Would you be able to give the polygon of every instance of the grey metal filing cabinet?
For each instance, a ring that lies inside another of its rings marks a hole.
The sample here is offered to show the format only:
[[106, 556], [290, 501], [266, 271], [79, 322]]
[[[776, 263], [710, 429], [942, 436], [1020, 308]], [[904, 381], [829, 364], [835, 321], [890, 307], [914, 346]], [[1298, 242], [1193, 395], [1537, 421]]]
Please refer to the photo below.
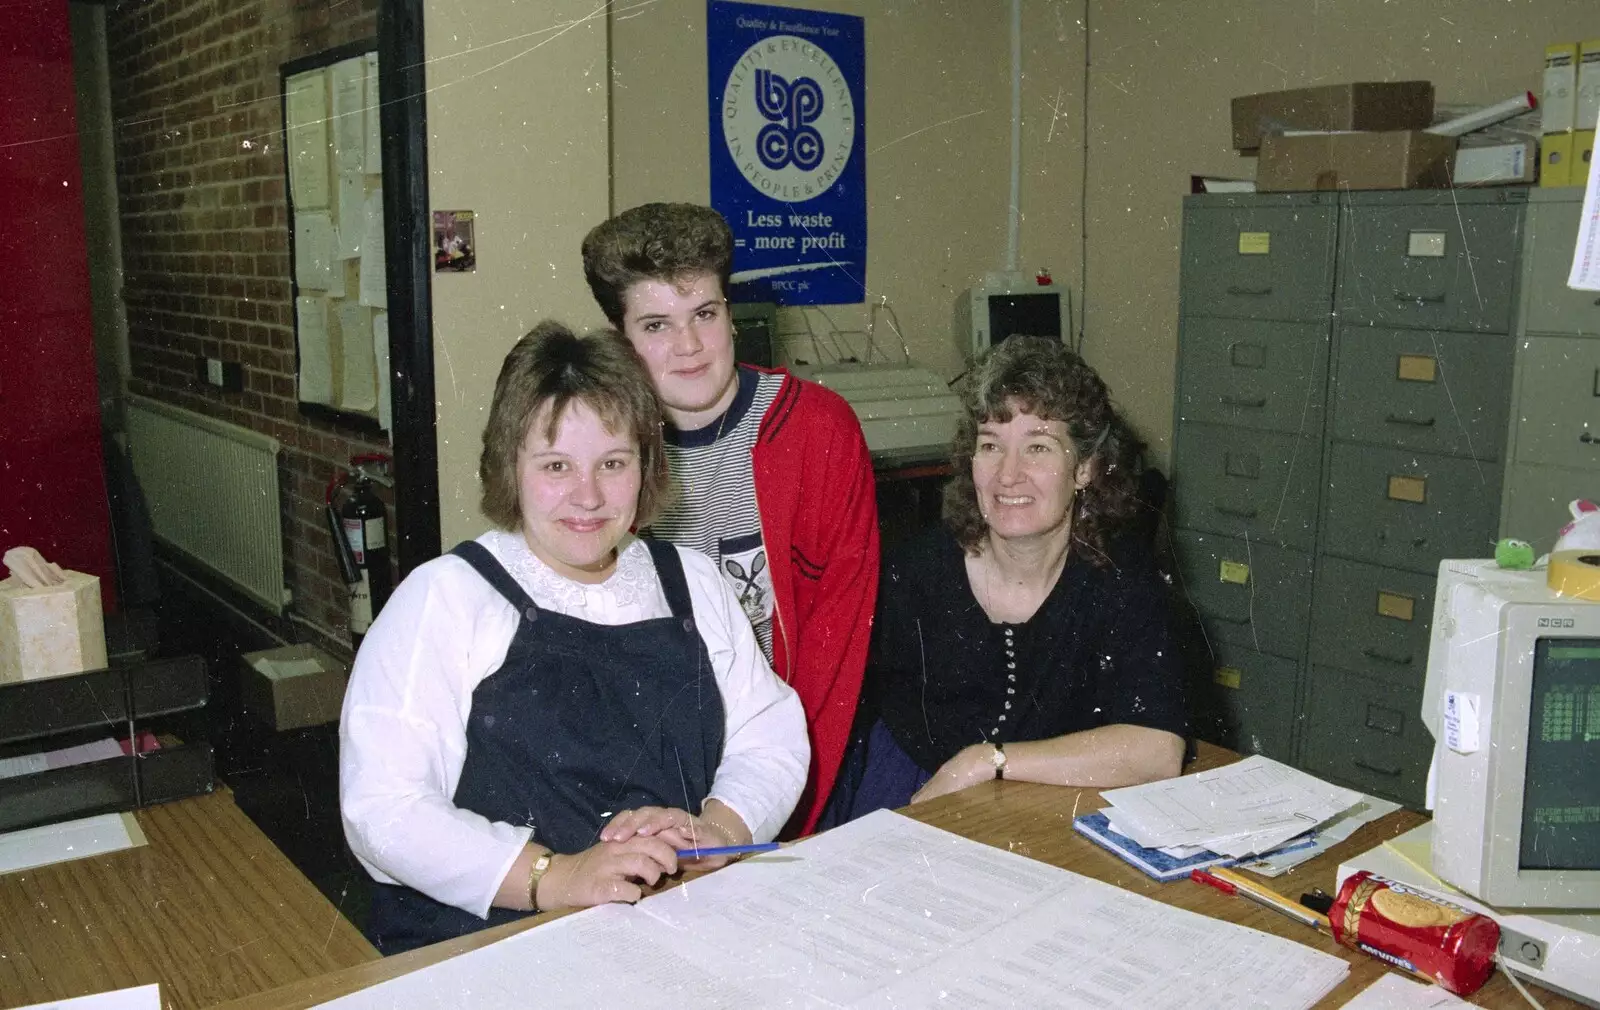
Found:
[[1513, 399], [1508, 421], [1509, 465], [1502, 496], [1500, 535], [1529, 540], [1540, 554], [1552, 549], [1559, 528], [1569, 519], [1568, 502], [1582, 497], [1600, 501], [1600, 293], [1573, 290], [1566, 286], [1580, 220], [1582, 189], [1539, 189], [1531, 193], [1521, 289], [1525, 292], [1518, 317]]
[[[1435, 573], [1440, 558], [1490, 554], [1499, 523], [1527, 189], [1503, 188], [1483, 191], [1202, 195], [1186, 200], [1173, 473], [1175, 544], [1181, 587], [1195, 608], [1208, 677], [1197, 706], [1198, 730], [1215, 742], [1293, 763], [1327, 779], [1419, 805], [1432, 742], [1419, 719]], [[1600, 411], [1595, 411], [1595, 448], [1600, 451]]]

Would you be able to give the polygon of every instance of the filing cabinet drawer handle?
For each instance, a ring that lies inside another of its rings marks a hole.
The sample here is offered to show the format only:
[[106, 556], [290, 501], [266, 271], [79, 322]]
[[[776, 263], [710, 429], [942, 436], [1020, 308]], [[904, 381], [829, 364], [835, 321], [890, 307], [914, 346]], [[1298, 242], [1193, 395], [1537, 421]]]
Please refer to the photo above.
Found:
[[1446, 300], [1446, 295], [1442, 293], [1435, 295], [1422, 295], [1396, 291], [1393, 300], [1401, 302], [1413, 302], [1419, 304], [1443, 304]]
[[1271, 286], [1260, 288], [1247, 288], [1234, 285], [1227, 288], [1227, 294], [1234, 296], [1245, 296], [1258, 297], [1270, 295], [1273, 289]]
[[1397, 766], [1378, 766], [1370, 763], [1360, 758], [1354, 758], [1351, 762], [1359, 768], [1378, 774], [1390, 777], [1398, 777], [1401, 773], [1401, 768]]
[[1390, 413], [1385, 417], [1386, 423], [1419, 427], [1433, 427], [1437, 421], [1434, 417], [1417, 418]]
[[1258, 509], [1254, 508], [1242, 509], [1214, 502], [1213, 503], [1214, 510], [1221, 514], [1232, 517], [1246, 519], [1255, 519], [1258, 514]]
[[1426, 545], [1427, 541], [1426, 537], [1419, 536], [1411, 539], [1411, 547], [1420, 548]]
[[1596, 436], [1587, 431], [1583, 431], [1579, 436], [1579, 441], [1584, 444], [1595, 444], [1600, 445], [1600, 436]]
[[1219, 400], [1223, 405], [1251, 408], [1260, 408], [1265, 406], [1267, 402], [1267, 397], [1247, 398], [1228, 395], [1220, 395]]
[[1380, 650], [1367, 647], [1362, 649], [1362, 654], [1366, 657], [1373, 660], [1400, 666], [1408, 666], [1412, 664], [1414, 658], [1409, 654], [1403, 656], [1385, 652]]
[[1244, 626], [1251, 623], [1250, 617], [1236, 617], [1219, 614], [1211, 614], [1210, 616], [1214, 619], [1225, 623]]

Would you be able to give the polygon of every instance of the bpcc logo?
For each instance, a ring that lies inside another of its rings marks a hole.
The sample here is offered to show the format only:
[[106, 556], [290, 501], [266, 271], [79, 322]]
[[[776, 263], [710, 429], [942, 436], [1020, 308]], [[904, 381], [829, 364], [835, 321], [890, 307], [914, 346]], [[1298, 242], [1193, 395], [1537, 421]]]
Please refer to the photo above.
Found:
[[845, 78], [827, 52], [811, 41], [790, 34], [767, 37], [751, 46], [736, 62], [723, 89], [724, 140], [735, 165], [751, 185], [769, 197], [788, 202], [803, 202], [824, 193], [840, 177], [853, 149], [856, 120], [854, 106]]

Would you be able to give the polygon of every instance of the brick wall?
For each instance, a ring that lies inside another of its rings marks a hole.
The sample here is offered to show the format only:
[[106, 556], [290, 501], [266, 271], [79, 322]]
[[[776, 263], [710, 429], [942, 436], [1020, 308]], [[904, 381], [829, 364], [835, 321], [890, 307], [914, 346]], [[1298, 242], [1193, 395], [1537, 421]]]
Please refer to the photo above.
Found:
[[[270, 435], [283, 445], [280, 468], [287, 576], [299, 622], [328, 645], [348, 649], [346, 598], [321, 510], [328, 479], [354, 453], [388, 450], [387, 442], [342, 426], [302, 417], [295, 398], [296, 366], [279, 72], [280, 64], [347, 43], [376, 37], [377, 0], [122, 0], [108, 7], [107, 32], [132, 374], [131, 390]], [[243, 365], [244, 391], [224, 394], [194, 377], [197, 355]], [[196, 475], [196, 494], [204, 494], [205, 475]]]

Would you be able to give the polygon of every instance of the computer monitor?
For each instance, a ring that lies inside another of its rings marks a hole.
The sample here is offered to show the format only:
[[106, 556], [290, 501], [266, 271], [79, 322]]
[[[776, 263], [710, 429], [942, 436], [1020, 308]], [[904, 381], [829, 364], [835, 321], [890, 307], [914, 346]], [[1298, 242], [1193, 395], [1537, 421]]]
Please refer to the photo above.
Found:
[[1421, 717], [1437, 741], [1429, 782], [1434, 821], [1432, 870], [1446, 882], [1496, 908], [1600, 909], [1600, 604], [1553, 593], [1543, 571], [1503, 571], [1491, 561], [1445, 561], [1440, 564]]
[[964, 343], [963, 352], [973, 359], [1010, 336], [1021, 334], [1069, 340], [1071, 336], [1071, 293], [1045, 276], [1042, 284], [1040, 275], [1002, 272], [986, 274], [983, 281], [964, 292], [957, 300], [956, 323], [958, 338]]

